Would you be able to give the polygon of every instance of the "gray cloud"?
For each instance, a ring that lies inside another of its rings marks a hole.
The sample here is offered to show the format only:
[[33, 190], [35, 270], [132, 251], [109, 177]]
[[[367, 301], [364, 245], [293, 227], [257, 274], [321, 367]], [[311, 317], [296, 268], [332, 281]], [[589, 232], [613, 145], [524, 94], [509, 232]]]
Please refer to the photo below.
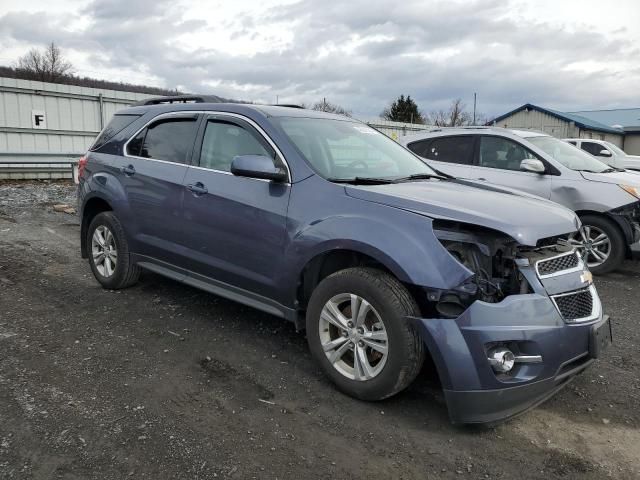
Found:
[[[478, 91], [481, 109], [489, 114], [498, 114], [528, 101], [551, 107], [569, 109], [623, 105], [634, 100], [640, 73], [636, 66], [640, 53], [623, 31], [602, 33], [592, 28], [577, 30], [548, 23], [531, 24], [514, 14], [507, 2], [495, 0], [460, 3], [445, 1], [406, 1], [392, 5], [382, 0], [354, 0], [339, 2], [305, 0], [257, 14], [247, 11], [235, 18], [184, 20], [185, 6], [169, 0], [136, 2], [117, 0], [109, 2], [92, 1], [78, 14], [57, 14], [11, 12], [0, 17], [0, 41], [30, 45], [54, 40], [62, 46], [87, 54], [93, 70], [116, 69], [147, 74], [159, 79], [168, 87], [182, 86], [191, 91], [214, 93], [226, 97], [273, 101], [277, 94], [281, 100], [309, 102], [323, 96], [359, 113], [375, 115], [400, 93], [410, 94], [425, 111], [444, 107], [455, 97], [471, 98]], [[254, 54], [231, 55], [224, 44], [181, 47], [180, 37], [195, 32], [205, 35], [221, 28], [228, 32], [229, 42], [248, 41], [257, 44]], [[264, 33], [267, 28], [286, 29], [293, 38], [288, 44], [264, 51]], [[611, 62], [609, 67], [589, 72], [565, 67], [576, 62], [593, 62]], [[65, 25], [88, 19], [86, 30], [67, 30]], [[612, 65], [633, 65], [627, 69]]]

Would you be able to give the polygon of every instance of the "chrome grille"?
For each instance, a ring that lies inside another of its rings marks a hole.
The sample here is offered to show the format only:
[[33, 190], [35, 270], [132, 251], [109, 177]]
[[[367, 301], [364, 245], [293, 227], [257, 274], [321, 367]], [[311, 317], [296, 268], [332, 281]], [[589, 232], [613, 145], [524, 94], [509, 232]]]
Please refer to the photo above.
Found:
[[551, 297], [561, 315], [566, 322], [570, 322], [587, 321], [594, 318], [597, 314], [596, 307], [597, 301], [593, 287], [568, 293], [557, 295]]
[[537, 274], [542, 278], [554, 275], [560, 273], [566, 273], [566, 271], [576, 269], [582, 268], [581, 260], [577, 252], [571, 252], [554, 257], [548, 259], [540, 260], [536, 263]]

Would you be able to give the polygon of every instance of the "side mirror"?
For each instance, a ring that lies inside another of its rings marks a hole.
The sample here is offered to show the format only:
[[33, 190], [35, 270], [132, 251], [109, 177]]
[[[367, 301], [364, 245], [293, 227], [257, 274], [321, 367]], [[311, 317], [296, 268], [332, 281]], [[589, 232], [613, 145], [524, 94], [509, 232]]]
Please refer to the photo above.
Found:
[[521, 170], [529, 172], [543, 174], [546, 170], [544, 163], [540, 160], [536, 159], [526, 159], [521, 162], [520, 167]]
[[611, 155], [613, 154], [609, 151], [605, 149], [604, 149], [599, 152], [598, 156], [609, 157], [613, 156]]
[[233, 158], [230, 171], [233, 175], [259, 179], [271, 180], [277, 182], [283, 182], [287, 180], [287, 173], [285, 169], [276, 166], [272, 158], [261, 155], [241, 155]]

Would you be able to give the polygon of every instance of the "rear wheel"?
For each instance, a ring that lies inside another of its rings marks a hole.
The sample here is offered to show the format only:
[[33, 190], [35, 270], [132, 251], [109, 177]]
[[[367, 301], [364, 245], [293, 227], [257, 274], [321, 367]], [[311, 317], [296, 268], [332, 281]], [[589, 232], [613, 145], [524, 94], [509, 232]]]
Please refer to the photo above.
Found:
[[104, 288], [113, 289], [127, 288], [137, 282], [140, 271], [139, 267], [132, 262], [124, 230], [116, 216], [111, 212], [101, 212], [92, 220], [88, 229], [87, 244], [90, 248], [89, 255], [89, 262], [94, 276]]
[[330, 275], [315, 288], [308, 306], [306, 321], [308, 343], [313, 356], [336, 386], [346, 394], [365, 400], [380, 400], [395, 394], [407, 387], [419, 372], [424, 360], [425, 347], [415, 328], [406, 317], [420, 315], [417, 304], [405, 287], [398, 280], [386, 273], [372, 268], [350, 268]]
[[590, 270], [595, 274], [604, 274], [619, 268], [624, 260], [626, 246], [623, 234], [613, 221], [605, 217], [594, 215], [585, 215], [580, 217], [582, 224], [580, 230], [569, 237], [569, 241], [580, 253]]

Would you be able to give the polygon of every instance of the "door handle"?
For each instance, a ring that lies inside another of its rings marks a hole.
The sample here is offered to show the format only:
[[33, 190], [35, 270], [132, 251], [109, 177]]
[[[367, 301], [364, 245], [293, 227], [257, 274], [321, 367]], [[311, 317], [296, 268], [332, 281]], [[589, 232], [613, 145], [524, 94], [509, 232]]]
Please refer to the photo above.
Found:
[[208, 193], [208, 189], [200, 182], [196, 182], [198, 183], [187, 185], [187, 189], [191, 191], [195, 196], [198, 196], [203, 195]]
[[486, 178], [480, 177], [478, 178], [477, 179], [477, 180], [482, 181], [486, 181]]
[[120, 171], [125, 175], [127, 176], [131, 176], [135, 174], [136, 172], [134, 167], [132, 166], [134, 165], [127, 165], [129, 166], [121, 167]]

